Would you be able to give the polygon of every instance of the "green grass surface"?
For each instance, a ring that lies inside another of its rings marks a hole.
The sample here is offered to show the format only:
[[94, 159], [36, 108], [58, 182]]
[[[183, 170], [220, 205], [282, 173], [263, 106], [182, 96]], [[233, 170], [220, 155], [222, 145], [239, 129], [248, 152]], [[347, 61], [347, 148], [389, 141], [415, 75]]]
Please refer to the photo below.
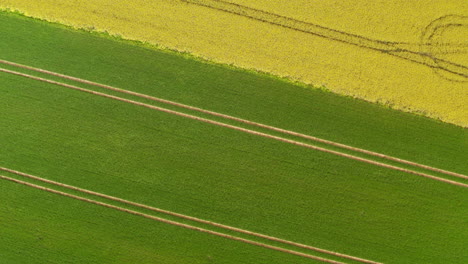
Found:
[[[0, 78], [1, 115], [0, 148], [0, 165], [108, 194], [255, 231], [379, 261], [399, 263], [463, 263], [467, 258], [464, 248], [468, 230], [462, 228], [466, 222], [468, 194], [461, 188], [250, 135], [161, 113], [155, 111], [1, 73]], [[388, 153], [448, 169], [466, 172], [466, 130], [420, 117], [397, 112], [316, 90], [309, 90], [270, 78], [199, 62], [169, 53], [145, 49], [0, 12], [2, 40], [0, 44], [0, 58], [45, 68], [230, 114]], [[0, 241], [0, 253], [13, 261], [28, 262], [16, 251], [10, 252], [10, 248], [31, 246], [40, 255], [60, 263], [60, 256], [47, 252], [59, 252], [60, 243], [44, 249], [30, 238], [15, 238], [14, 234], [32, 221], [26, 212], [33, 209], [25, 205], [32, 198], [24, 190], [23, 211], [14, 221], [8, 216], [15, 205], [14, 194], [24, 189], [0, 181], [6, 202], [0, 205], [2, 223], [11, 236]], [[181, 247], [196, 254], [201, 264], [207, 252], [229, 250], [225, 260], [214, 263], [240, 263], [235, 248], [244, 247], [246, 252], [256, 252], [248, 246], [210, 244], [203, 235], [191, 235], [202, 241], [193, 248], [183, 237], [192, 231], [172, 231], [178, 228], [166, 228], [182, 241]], [[125, 236], [129, 245], [146, 244], [141, 250], [167, 251], [160, 257], [171, 256], [170, 239], [150, 236], [141, 239], [137, 236]], [[266, 261], [254, 259], [256, 253], [246, 253], [246, 263], [272, 263], [267, 258], [276, 259], [276, 252], [258, 249]], [[113, 262], [102, 252], [98, 252], [99, 243], [89, 239], [89, 252], [81, 254], [85, 259], [101, 254], [104, 262]], [[89, 218], [81, 217], [73, 231], [86, 238]], [[97, 231], [105, 234], [115, 244], [116, 234], [106, 226], [92, 225]], [[44, 217], [59, 224], [62, 218], [38, 206], [36, 214], [44, 212]], [[298, 263], [295, 257], [289, 259], [281, 254], [276, 263]], [[121, 216], [137, 220], [133, 228], [142, 232], [146, 229], [137, 217]], [[53, 199], [57, 206], [68, 207], [66, 199]], [[52, 231], [44, 227], [41, 234], [57, 237]], [[106, 221], [106, 216], [95, 213], [96, 221]], [[158, 223], [151, 227], [167, 230]], [[197, 263], [189, 259], [176, 263]], [[117, 223], [116, 230], [125, 229]]]
[[164, 224], [140, 217], [90, 204], [16, 184], [2, 181], [0, 185], [0, 198], [2, 202], [0, 209], [1, 222], [0, 251], [1, 263], [9, 264], [36, 263], [55, 263], [59, 264], [72, 263], [145, 263], [149, 264], [162, 263], [174, 264], [187, 263], [202, 264], [219, 263], [279, 263], [317, 263], [282, 253], [185, 229]]
[[215, 111], [233, 115], [332, 140], [389, 154], [430, 165], [467, 174], [466, 153], [468, 146], [468, 135], [463, 128], [441, 123], [424, 117], [389, 110], [379, 106], [317, 90], [304, 89], [269, 77], [255, 75], [239, 70], [229, 70], [221, 66], [206, 64], [167, 52], [161, 52], [134, 46], [81, 32], [76, 32], [63, 27], [44, 22], [40, 22], [3, 12], [0, 18], [1, 26], [0, 58], [43, 68], [107, 84], [209, 109]]

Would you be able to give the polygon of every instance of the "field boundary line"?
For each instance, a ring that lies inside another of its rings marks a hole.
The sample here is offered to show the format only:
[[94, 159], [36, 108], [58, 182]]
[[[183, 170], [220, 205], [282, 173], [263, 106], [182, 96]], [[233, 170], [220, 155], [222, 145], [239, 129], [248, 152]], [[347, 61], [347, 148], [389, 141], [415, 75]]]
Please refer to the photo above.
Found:
[[468, 179], [468, 176], [463, 174], [441, 169], [434, 167], [418, 163], [372, 151], [355, 147], [324, 139], [272, 126], [220, 113], [192, 106], [152, 96], [115, 87], [108, 85], [102, 84], [79, 78], [54, 72], [29, 66], [16, 63], [0, 59], [0, 63], [41, 73], [81, 83], [114, 91], [131, 95], [161, 103], [170, 105], [214, 116], [219, 117], [262, 128], [281, 133], [306, 139], [332, 146], [365, 154], [368, 155], [408, 165], [459, 178]]
[[0, 68], [0, 72], [7, 73], [39, 81], [64, 87], [107, 98], [148, 108], [154, 110], [183, 117], [210, 124], [235, 130], [254, 135], [272, 139], [282, 142], [323, 152], [366, 163], [382, 167], [423, 177], [463, 187], [468, 188], [468, 184], [463, 183], [412, 170], [399, 167], [349, 154], [344, 153], [293, 140], [256, 131], [208, 119], [160, 107], [132, 100], [95, 91], [79, 87], [72, 85], [51, 80], [22, 73]]
[[174, 212], [139, 203], [134, 202], [113, 196], [93, 191], [43, 178], [22, 172], [3, 167], [0, 167], [0, 171], [2, 171], [18, 175], [27, 178], [76, 191], [92, 195], [110, 200], [160, 213], [203, 224], [209, 225], [227, 230], [236, 232], [281, 243], [288, 245], [310, 250], [347, 259], [370, 264], [381, 264], [377, 262], [361, 258], [344, 254], [337, 252], [323, 249], [283, 239], [267, 235], [251, 231], [222, 224]]
[[242, 242], [253, 245], [278, 251], [289, 254], [320, 261], [328, 263], [339, 264], [345, 264], [345, 263], [324, 258], [296, 251], [274, 246], [259, 242], [222, 233], [203, 228], [181, 223], [132, 210], [98, 201], [63, 192], [41, 186], [23, 181], [12, 178], [2, 175], [0, 175], [0, 179], [6, 180], [12, 182], [56, 194], [97, 205], [139, 216], [156, 221], [168, 224], [217, 236], [233, 240]]

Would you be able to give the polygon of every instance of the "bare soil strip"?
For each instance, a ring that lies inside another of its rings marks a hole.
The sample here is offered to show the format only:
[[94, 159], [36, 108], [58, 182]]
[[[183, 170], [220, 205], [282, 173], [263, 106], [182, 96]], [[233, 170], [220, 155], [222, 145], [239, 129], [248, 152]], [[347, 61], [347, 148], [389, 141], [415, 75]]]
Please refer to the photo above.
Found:
[[70, 80], [85, 84], [102, 88], [139, 97], [157, 102], [166, 104], [214, 116], [266, 129], [277, 132], [302, 138], [325, 144], [332, 146], [357, 152], [384, 159], [424, 169], [440, 173], [447, 175], [465, 179], [468, 179], [468, 176], [462, 174], [441, 169], [410, 161], [379, 153], [339, 143], [308, 135], [263, 124], [244, 119], [223, 114], [188, 105], [183, 104], [168, 100], [147, 95], [118, 88], [66, 75], [16, 63], [0, 59], [0, 63], [3, 64], [38, 72], [61, 78]]
[[170, 211], [146, 205], [130, 201], [120, 198], [100, 193], [77, 187], [54, 181], [46, 179], [22, 172], [2, 167], [0, 167], [0, 171], [3, 171], [21, 176], [49, 184], [92, 195], [114, 201], [140, 208], [150, 210], [155, 212], [177, 217], [183, 219], [216, 227], [265, 239], [293, 246], [318, 252], [339, 257], [364, 263], [375, 264], [380, 264], [377, 262], [373, 261], [323, 249], [286, 240], [279, 238], [266, 235], [218, 223], [194, 217], [185, 215]]
[[172, 225], [213, 235], [245, 243], [270, 249], [282, 252], [293, 255], [300, 256], [306, 258], [320, 261], [328, 263], [339, 264], [345, 264], [345, 263], [315, 256], [296, 251], [291, 250], [278, 247], [251, 240], [238, 237], [202, 228], [173, 221], [157, 217], [136, 211], [101, 202], [78, 196], [59, 191], [22, 181], [2, 175], [0, 175], [0, 179], [6, 180], [52, 193], [60, 195], [82, 201], [116, 210], [143, 217], [156, 221]]
[[468, 184], [463, 183], [439, 177], [416, 171], [395, 166], [380, 162], [367, 159], [352, 155], [320, 147], [289, 139], [260, 132], [212, 120], [172, 110], [127, 99], [75, 86], [35, 76], [0, 68], [0, 72], [3, 72], [36, 80], [68, 88], [119, 101], [136, 105], [155, 110], [191, 119], [210, 124], [235, 130], [254, 135], [272, 139], [286, 143], [324, 152], [362, 162], [394, 170], [416, 175], [462, 187], [468, 188]]

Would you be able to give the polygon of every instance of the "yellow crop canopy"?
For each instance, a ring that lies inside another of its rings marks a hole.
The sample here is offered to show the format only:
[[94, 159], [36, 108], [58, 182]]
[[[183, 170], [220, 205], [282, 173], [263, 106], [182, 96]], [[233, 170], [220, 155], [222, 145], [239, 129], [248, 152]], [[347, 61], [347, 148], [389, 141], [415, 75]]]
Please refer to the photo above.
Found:
[[0, 7], [18, 10], [30, 16], [58, 22], [80, 28], [92, 28], [120, 35], [128, 39], [138, 40], [193, 54], [214, 61], [270, 73], [306, 83], [325, 87], [337, 93], [384, 104], [397, 109], [418, 113], [462, 126], [468, 126], [468, 2], [464, 0], [430, 1], [408, 1], [404, 0], [388, 1], [348, 0], [343, 1], [275, 0], [152, 0], [89, 0], [85, 1], [41, 0], [30, 1], [16, 0], [0, 0]]

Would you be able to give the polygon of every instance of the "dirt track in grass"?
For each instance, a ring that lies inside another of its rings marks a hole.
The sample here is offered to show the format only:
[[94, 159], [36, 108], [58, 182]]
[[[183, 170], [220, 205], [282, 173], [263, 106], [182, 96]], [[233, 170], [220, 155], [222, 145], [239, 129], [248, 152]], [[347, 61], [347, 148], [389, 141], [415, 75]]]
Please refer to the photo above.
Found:
[[20, 64], [0, 59], [0, 64], [3, 64], [20, 68], [46, 74], [80, 83], [131, 95], [161, 103], [178, 107], [226, 119], [231, 120], [249, 125], [266, 129], [284, 134], [306, 139], [325, 144], [331, 146], [356, 152], [387, 160], [428, 170], [463, 179], [468, 179], [468, 176], [458, 173], [441, 169], [410, 161], [387, 155], [359, 148], [304, 134], [252, 121], [220, 113], [215, 112], [192, 106], [139, 93], [102, 84], [79, 78], [25, 65]]
[[[165, 108], [143, 103], [136, 101], [86, 89], [80, 87], [51, 80], [19, 72], [12, 71], [7, 69], [0, 68], [0, 72], [2, 72], [24, 77], [31, 79], [56, 85], [71, 89], [96, 95], [123, 102], [132, 104], [167, 113], [214, 125], [231, 129], [250, 134], [272, 139], [286, 143], [319, 151], [325, 152], [331, 154], [377, 166], [411, 174], [463, 187], [468, 188], [468, 184], [459, 182], [417, 171], [404, 168], [368, 159], [338, 151], [316, 146], [298, 141], [285, 138], [261, 132], [208, 119], [172, 110]], [[460, 174], [453, 173], [457, 177], [465, 179], [467, 176]]]
[[[225, 225], [185, 215], [138, 203], [92, 191], [49, 180], [29, 174], [6, 168], [0, 167], [0, 171], [3, 171], [45, 183], [84, 193], [129, 205], [176, 217], [183, 219], [216, 227], [252, 236], [258, 238], [266, 239], [271, 241], [278, 242], [288, 245], [310, 250], [338, 257], [363, 263], [378, 264], [379, 262], [369, 260], [335, 252], [290, 241], [262, 234]], [[343, 263], [341, 262], [327, 259], [296, 251], [270, 245], [263, 243], [210, 230], [157, 217], [136, 211], [90, 199], [45, 187], [19, 180], [2, 175], [0, 175], [0, 179], [6, 180], [31, 187], [86, 202], [98, 205], [147, 218], [153, 220], [214, 235], [230, 239], [287, 253], [328, 263]]]

